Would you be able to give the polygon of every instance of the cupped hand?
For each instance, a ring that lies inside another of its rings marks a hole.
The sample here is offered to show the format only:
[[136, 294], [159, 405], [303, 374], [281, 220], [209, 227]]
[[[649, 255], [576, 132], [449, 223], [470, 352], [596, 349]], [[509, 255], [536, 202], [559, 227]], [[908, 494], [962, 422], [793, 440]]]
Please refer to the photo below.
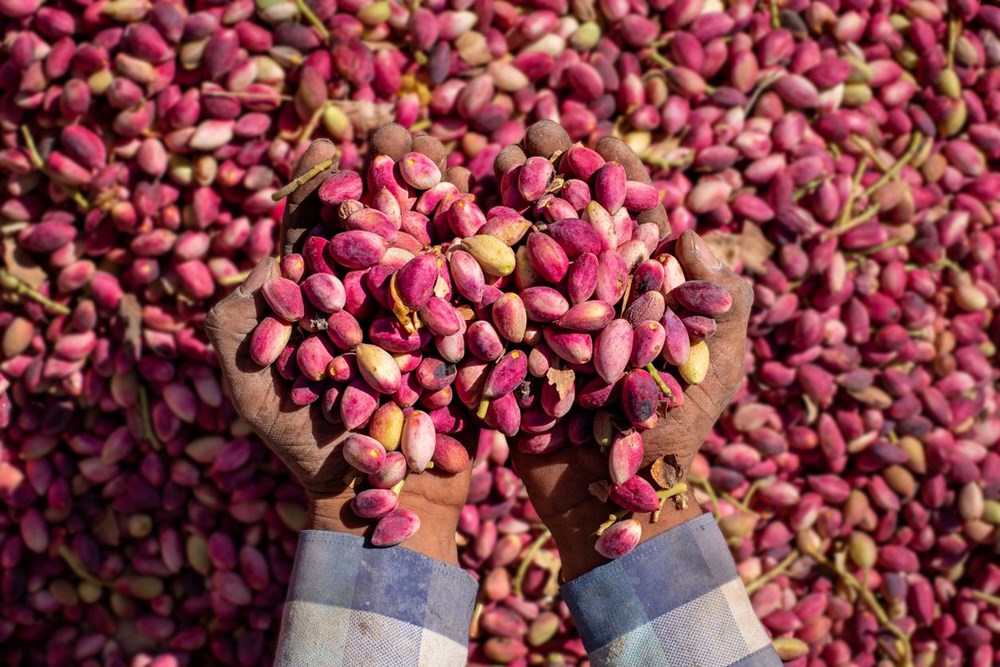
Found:
[[[370, 532], [372, 522], [354, 517], [349, 505], [355, 494], [344, 482], [349, 468], [342, 455], [342, 443], [350, 433], [326, 420], [318, 403], [300, 408], [288, 400], [289, 385], [273, 367], [262, 368], [253, 362], [249, 353], [249, 335], [260, 320], [269, 313], [259, 289], [269, 278], [280, 276], [279, 263], [270, 257], [258, 264], [244, 282], [210, 311], [205, 322], [206, 332], [216, 350], [235, 410], [250, 424], [266, 444], [289, 468], [308, 494], [312, 527], [360, 535]], [[408, 476], [398, 506], [415, 511], [421, 520], [421, 529], [402, 545], [448, 563], [458, 563], [454, 535], [459, 513], [467, 497], [470, 471], [451, 476], [432, 470]], [[281, 256], [297, 251], [312, 228], [320, 222], [319, 185], [337, 169], [337, 150], [332, 142], [317, 139], [304, 153], [292, 177], [297, 178], [329, 160], [333, 162], [289, 195], [282, 223]], [[371, 138], [372, 155], [385, 154], [396, 160], [411, 150], [420, 151], [444, 167], [445, 149], [437, 140], [426, 136], [413, 138], [404, 127], [395, 124], [382, 127]], [[460, 170], [448, 170], [448, 177], [463, 191], [468, 188], [467, 176]]]
[[[700, 384], [685, 387], [683, 404], [660, 416], [654, 429], [644, 432], [645, 452], [642, 469], [647, 475], [649, 465], [658, 458], [670, 455], [677, 468], [677, 482], [683, 481], [694, 458], [715, 423], [739, 387], [743, 377], [744, 352], [747, 324], [753, 300], [752, 291], [747, 283], [716, 258], [706, 244], [694, 232], [685, 232], [676, 243], [675, 254], [688, 279], [711, 281], [727, 289], [734, 300], [731, 309], [717, 318], [718, 330], [708, 341], [710, 364], [707, 376]], [[553, 535], [562, 556], [564, 577], [569, 580], [607, 561], [594, 550], [597, 529], [618, 507], [602, 502], [589, 491], [589, 485], [609, 479], [607, 455], [601, 454], [594, 442], [577, 447], [567, 446], [544, 456], [513, 452], [515, 465], [524, 482], [533, 505]], [[555, 123], [542, 122], [530, 128], [523, 149], [509, 150], [499, 156], [496, 169], [501, 172], [531, 156], [551, 157], [556, 151], [565, 151], [570, 145], [569, 136]], [[605, 160], [621, 163], [629, 179], [648, 183], [652, 182], [641, 162], [632, 150], [616, 138], [605, 137], [595, 147]], [[701, 510], [694, 501], [681, 508], [668, 501], [655, 524], [649, 515], [636, 515], [643, 528], [643, 542], [699, 514]], [[640, 215], [640, 222], [656, 222], [663, 232], [669, 229], [666, 214], [661, 206]]]

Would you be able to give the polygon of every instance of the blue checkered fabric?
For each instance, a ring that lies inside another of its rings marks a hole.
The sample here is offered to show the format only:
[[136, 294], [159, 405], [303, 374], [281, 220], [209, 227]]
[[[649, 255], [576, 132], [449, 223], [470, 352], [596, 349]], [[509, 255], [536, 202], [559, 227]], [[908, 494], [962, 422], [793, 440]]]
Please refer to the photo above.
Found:
[[630, 554], [582, 575], [562, 587], [561, 593], [570, 608], [593, 667], [769, 667], [782, 665], [753, 610], [724, 538], [711, 515], [707, 514], [683, 524], [634, 549]]
[[[401, 547], [376, 549], [359, 537], [323, 531], [302, 532], [284, 613], [275, 665], [282, 667], [449, 667], [466, 665], [469, 624], [477, 590], [475, 579], [466, 572]], [[564, 585], [561, 592], [571, 610], [593, 667], [780, 667], [781, 663], [756, 617], [722, 535], [710, 514], [676, 527], [627, 554]]]
[[469, 573], [401, 547], [376, 549], [357, 536], [321, 531], [302, 531], [283, 617], [275, 664], [281, 667], [448, 667], [466, 665], [469, 625], [478, 585]]

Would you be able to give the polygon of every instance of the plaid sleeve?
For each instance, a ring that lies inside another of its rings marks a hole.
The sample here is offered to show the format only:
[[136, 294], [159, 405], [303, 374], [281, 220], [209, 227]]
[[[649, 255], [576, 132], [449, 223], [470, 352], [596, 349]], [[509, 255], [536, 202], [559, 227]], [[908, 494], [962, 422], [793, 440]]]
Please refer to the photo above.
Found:
[[631, 553], [582, 575], [562, 587], [561, 593], [568, 604], [594, 667], [685, 667], [782, 666], [752, 608], [725, 541], [711, 514], [706, 514], [670, 530], [634, 549]]
[[466, 665], [469, 625], [478, 585], [469, 573], [401, 547], [373, 548], [361, 537], [325, 531], [302, 531], [283, 616], [275, 664], [280, 667], [449, 667]]

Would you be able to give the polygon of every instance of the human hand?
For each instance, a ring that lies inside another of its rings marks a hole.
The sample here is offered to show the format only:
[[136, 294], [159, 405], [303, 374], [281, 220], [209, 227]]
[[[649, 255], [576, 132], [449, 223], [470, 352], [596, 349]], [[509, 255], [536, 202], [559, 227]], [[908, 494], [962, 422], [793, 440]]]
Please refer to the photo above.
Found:
[[[685, 387], [683, 404], [660, 417], [655, 428], [643, 433], [645, 451], [642, 469], [648, 477], [648, 466], [658, 458], [672, 455], [678, 469], [678, 482], [684, 481], [692, 461], [714, 424], [738, 388], [743, 377], [744, 350], [747, 324], [753, 297], [749, 285], [714, 256], [706, 244], [694, 232], [685, 232], [676, 243], [675, 254], [688, 279], [705, 280], [721, 285], [732, 294], [733, 304], [730, 310], [717, 318], [717, 332], [707, 341], [711, 360], [707, 376], [701, 384]], [[579, 447], [565, 447], [545, 455], [513, 453], [515, 465], [524, 482], [533, 505], [552, 533], [562, 557], [564, 576], [568, 581], [607, 561], [595, 551], [596, 530], [615, 510], [614, 506], [602, 502], [590, 493], [589, 485], [609, 478], [607, 456], [590, 444]], [[510, 149], [498, 156], [496, 168], [501, 172], [533, 155], [549, 157], [556, 151], [565, 151], [570, 145], [569, 138], [559, 125], [538, 123], [529, 130], [523, 151]], [[649, 514], [633, 516], [643, 525], [642, 542], [702, 513], [694, 501], [681, 510], [668, 501], [655, 524]], [[632, 150], [616, 138], [606, 137], [595, 148], [607, 160], [621, 163], [629, 179], [650, 183], [650, 179], [641, 162]], [[657, 222], [665, 232], [666, 215], [662, 206], [640, 215], [640, 222]]]
[[[269, 278], [281, 275], [278, 262], [268, 257], [255, 267], [245, 282], [210, 311], [205, 322], [206, 333], [216, 349], [234, 407], [303, 485], [310, 502], [311, 528], [363, 535], [371, 528], [371, 523], [355, 516], [349, 506], [355, 492], [346, 486], [344, 479], [350, 468], [342, 456], [342, 443], [350, 433], [326, 420], [318, 403], [302, 407], [290, 403], [287, 384], [273, 367], [262, 368], [253, 362], [249, 353], [249, 334], [269, 311], [259, 289]], [[398, 507], [413, 510], [421, 519], [421, 529], [402, 545], [448, 563], [457, 564], [455, 533], [458, 517], [468, 492], [471, 470], [452, 476], [432, 470], [408, 476]], [[324, 180], [337, 170], [337, 151], [332, 141], [315, 140], [301, 158], [293, 177], [299, 177], [332, 158], [332, 164], [304, 183], [289, 196], [282, 223], [281, 255], [297, 252], [309, 231], [319, 222], [320, 201], [316, 192]], [[393, 124], [382, 127], [371, 137], [372, 155], [385, 154], [396, 160], [412, 149], [423, 153], [443, 166], [446, 150], [437, 140], [427, 136], [412, 138], [404, 127]], [[468, 177], [464, 170], [451, 169], [447, 175], [463, 192], [468, 188]]]

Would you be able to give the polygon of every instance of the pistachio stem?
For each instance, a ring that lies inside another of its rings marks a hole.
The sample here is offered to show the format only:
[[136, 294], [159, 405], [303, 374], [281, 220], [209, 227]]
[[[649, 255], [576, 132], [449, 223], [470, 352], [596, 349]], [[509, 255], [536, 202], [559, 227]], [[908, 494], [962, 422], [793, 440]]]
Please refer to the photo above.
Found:
[[333, 165], [337, 155], [334, 156], [316, 165], [300, 176], [292, 181], [276, 192], [272, 194], [272, 200], [276, 202], [288, 196], [294, 192], [305, 183], [326, 169]]
[[791, 565], [800, 555], [799, 551], [795, 549], [773, 568], [748, 584], [745, 586], [748, 597], [758, 590], [777, 577], [788, 570]]
[[595, 534], [599, 537], [613, 525], [624, 518], [631, 513], [628, 510], [622, 509], [615, 513], [608, 516], [608, 519], [599, 526]]
[[652, 513], [651, 523], [657, 523], [665, 503], [668, 499], [682, 495], [688, 491], [688, 485], [684, 482], [680, 482], [669, 488], [657, 491], [657, 496], [659, 500], [659, 508]]
[[843, 567], [839, 567], [826, 558], [819, 551], [811, 550], [806, 553], [820, 564], [836, 573], [850, 589], [854, 590], [870, 609], [882, 627], [889, 632], [896, 636], [899, 641], [902, 655], [899, 662], [901, 666], [908, 666], [912, 664], [910, 657], [911, 653], [909, 638], [902, 630], [891, 621], [888, 614], [871, 591], [854, 576]]
[[851, 142], [858, 148], [883, 172], [887, 171], [890, 167], [874, 149], [867, 140], [857, 135], [851, 135]]
[[723, 491], [720, 495], [722, 499], [739, 508], [743, 512], [759, 519], [762, 515], [758, 512], [750, 508], [744, 500], [739, 500], [729, 493]]
[[972, 596], [977, 599], [1000, 608], [1000, 596], [993, 595], [974, 589], [970, 592]]
[[18, 233], [22, 230], [28, 227], [32, 223], [24, 222], [13, 222], [0, 226], [0, 235], [5, 236], [12, 236]]
[[60, 544], [58, 548], [58, 552], [68, 566], [78, 577], [86, 582], [99, 587], [104, 587], [108, 585], [89, 572], [81, 561], [66, 544]]
[[47, 309], [59, 315], [69, 315], [72, 311], [65, 306], [54, 301], [42, 294], [19, 278], [5, 269], [0, 268], [0, 289], [6, 290], [18, 295], [35, 301]]
[[872, 204], [860, 214], [841, 225], [828, 231], [823, 237], [827, 239], [839, 236], [864, 223], [879, 212], [880, 208], [879, 204]]
[[771, 19], [771, 25], [774, 30], [777, 30], [781, 28], [780, 14], [777, 0], [769, 0], [769, 8]]
[[216, 97], [223, 97], [254, 101], [272, 101], [289, 102], [294, 100], [294, 97], [286, 95], [273, 95], [262, 92], [258, 93], [252, 92], [232, 91], [213, 89], [203, 90], [200, 93], [205, 96]]
[[651, 361], [646, 365], [646, 369], [650, 374], [662, 392], [669, 398], [674, 398], [673, 393], [671, 390], [662, 379], [658, 371]]
[[51, 173], [46, 169], [44, 161], [37, 148], [33, 138], [26, 124], [20, 127], [22, 136], [29, 154], [29, 158], [33, 166], [42, 173], [62, 190], [67, 193], [82, 211], [86, 212], [90, 210], [90, 204], [77, 189], [69, 186], [52, 177]]
[[762, 94], [783, 75], [779, 72], [773, 72], [762, 77], [743, 110], [748, 118], [751, 111]]
[[295, 0], [295, 4], [299, 11], [307, 20], [321, 35], [324, 41], [329, 41], [331, 36], [330, 32], [323, 23], [307, 4], [304, 0]]
[[150, 408], [148, 396], [145, 386], [139, 385], [139, 400], [145, 440], [147, 439], [155, 451], [161, 449], [161, 444], [155, 432], [150, 412]]
[[542, 532], [528, 547], [519, 565], [512, 583], [514, 595], [519, 598], [523, 597], [522, 588], [524, 578], [529, 567], [535, 556], [541, 548], [551, 537], [551, 531], [546, 528]]
[[655, 49], [651, 49], [650, 54], [650, 59], [655, 63], [659, 65], [664, 69], [673, 68], [675, 65], [668, 59], [663, 56]]
[[752, 482], [747, 491], [744, 495], [742, 501], [745, 506], [749, 507], [754, 495], [760, 487], [762, 483], [762, 479], [757, 479]]
[[240, 272], [222, 277], [217, 281], [221, 286], [228, 287], [234, 286], [243, 283], [250, 274], [250, 270]]
[[709, 497], [712, 508], [712, 513], [717, 521], [721, 518], [717, 493], [707, 478], [702, 478], [689, 474], [689, 479], [704, 490]]
[[960, 18], [954, 17], [949, 20], [948, 27], [947, 60], [947, 67], [951, 70], [954, 66], [954, 59], [957, 42], [962, 30], [962, 22]]
[[879, 179], [865, 190], [861, 195], [864, 199], [869, 197], [883, 187], [886, 183], [897, 175], [917, 154], [923, 140], [923, 135], [918, 132], [914, 132], [909, 145], [903, 155], [887, 170], [883, 174]]
[[302, 129], [298, 138], [298, 143], [302, 144], [310, 141], [313, 133], [315, 130], [327, 106], [331, 106], [331, 103], [328, 101], [315, 110], [307, 123]]
[[852, 180], [847, 202], [845, 204], [837, 224], [837, 228], [845, 226], [850, 218], [853, 207], [861, 180], [868, 167], [868, 159], [866, 155], [859, 162]]

